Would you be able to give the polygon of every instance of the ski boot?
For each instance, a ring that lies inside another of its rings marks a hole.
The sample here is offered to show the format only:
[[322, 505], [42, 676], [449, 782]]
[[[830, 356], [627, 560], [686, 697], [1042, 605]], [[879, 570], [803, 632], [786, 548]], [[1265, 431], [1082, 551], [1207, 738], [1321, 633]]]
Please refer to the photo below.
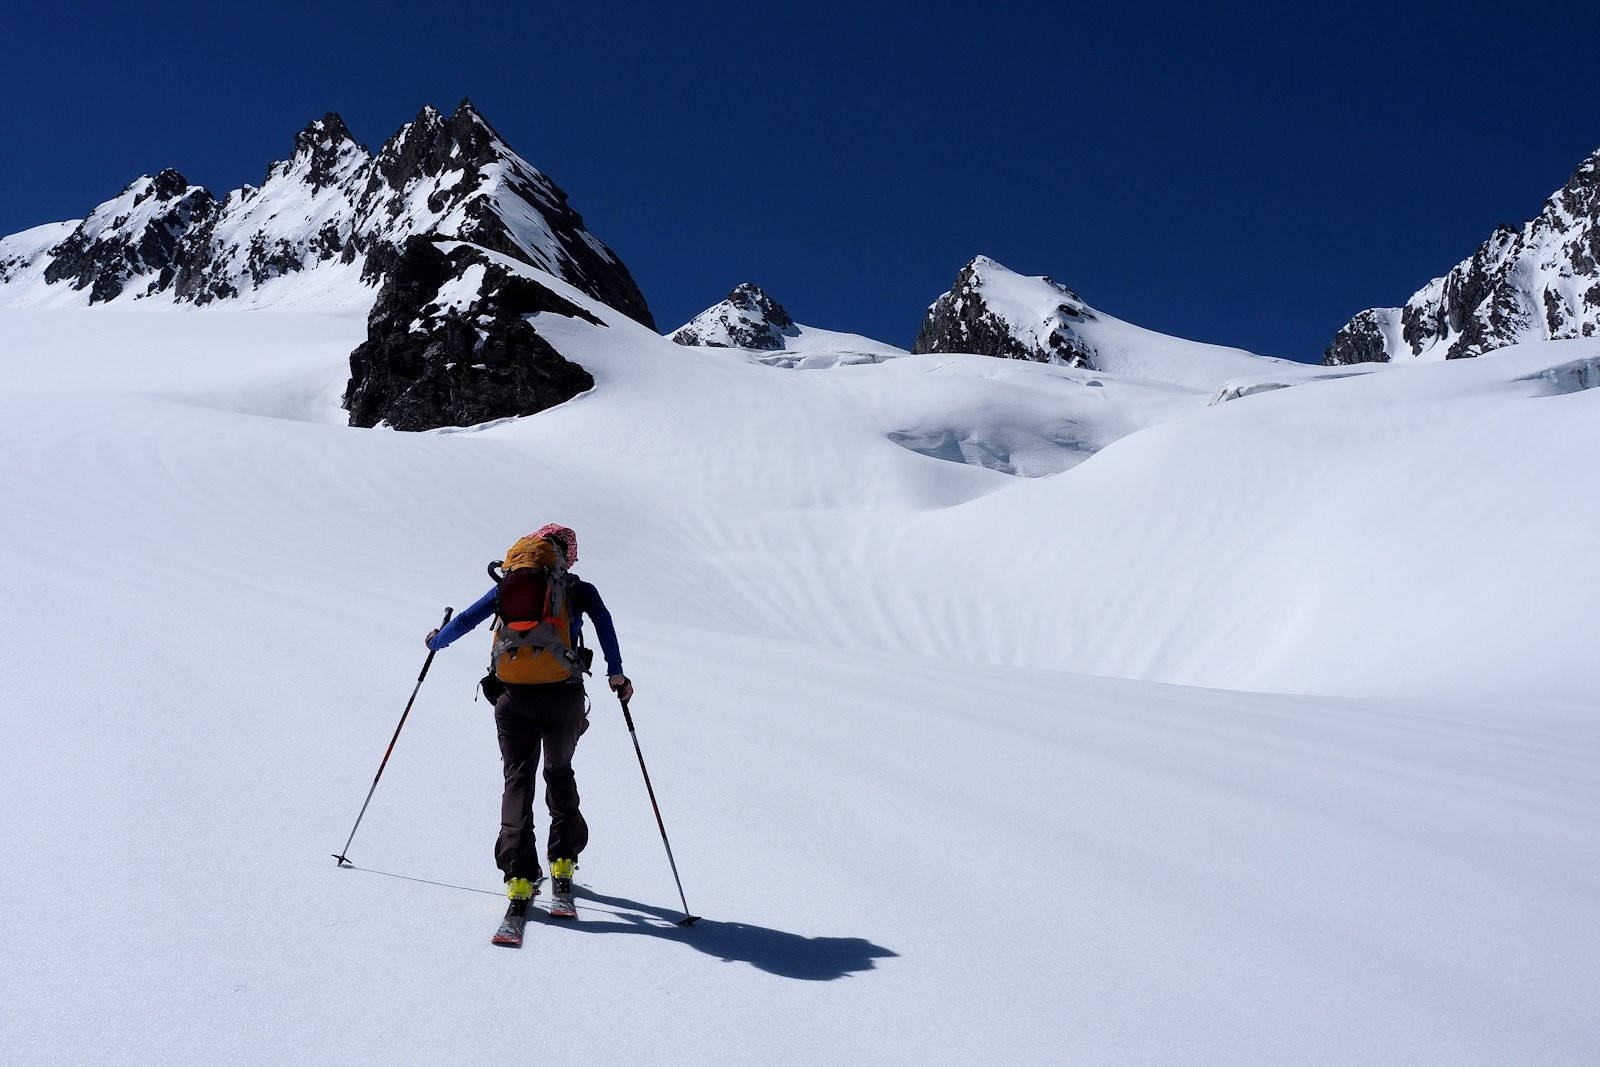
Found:
[[549, 913], [553, 918], [576, 919], [577, 915], [572, 894], [572, 876], [576, 868], [576, 862], [572, 859], [552, 859], [550, 866], [552, 893]]

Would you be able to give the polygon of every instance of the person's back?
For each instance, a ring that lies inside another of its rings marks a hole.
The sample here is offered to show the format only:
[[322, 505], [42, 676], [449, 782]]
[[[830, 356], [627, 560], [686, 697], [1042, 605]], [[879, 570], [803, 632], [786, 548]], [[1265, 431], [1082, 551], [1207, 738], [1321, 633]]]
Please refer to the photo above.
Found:
[[492, 616], [495, 620], [490, 670], [482, 685], [493, 703], [504, 774], [500, 830], [495, 843], [495, 859], [514, 905], [536, 896], [543, 878], [533, 823], [534, 776], [543, 755], [546, 806], [551, 820], [545, 852], [552, 881], [552, 915], [576, 918], [571, 899], [571, 878], [589, 837], [571, 763], [578, 741], [588, 726], [587, 699], [582, 680], [590, 667], [581, 624], [585, 616], [594, 624], [611, 689], [626, 703], [634, 689], [624, 672], [613, 621], [597, 589], [570, 572], [577, 559], [577, 535], [568, 527], [550, 524], [517, 541], [497, 565], [490, 565], [497, 582], [477, 602], [426, 638], [430, 650], [442, 649]]

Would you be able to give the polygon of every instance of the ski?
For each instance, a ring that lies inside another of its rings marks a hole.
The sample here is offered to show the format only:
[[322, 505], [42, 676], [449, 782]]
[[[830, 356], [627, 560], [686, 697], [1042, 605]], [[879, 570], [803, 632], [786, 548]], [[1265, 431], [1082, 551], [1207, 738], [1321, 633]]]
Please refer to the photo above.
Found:
[[492, 939], [492, 944], [516, 948], [521, 948], [530, 900], [517, 900], [510, 902], [504, 918]]
[[552, 886], [552, 894], [548, 908], [548, 914], [551, 918], [566, 920], [576, 920], [578, 916], [570, 887], [564, 891], [560, 888]]

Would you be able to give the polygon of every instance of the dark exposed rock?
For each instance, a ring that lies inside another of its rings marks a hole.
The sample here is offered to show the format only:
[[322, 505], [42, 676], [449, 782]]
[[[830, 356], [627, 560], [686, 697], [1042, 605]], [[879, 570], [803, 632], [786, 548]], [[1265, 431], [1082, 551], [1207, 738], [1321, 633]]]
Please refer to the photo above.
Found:
[[1358, 314], [1336, 336], [1324, 353], [1323, 364], [1331, 366], [1347, 365], [1370, 362], [1387, 362], [1391, 359], [1387, 347], [1387, 339], [1381, 324], [1392, 311], [1388, 309], [1369, 309]]
[[[311, 123], [296, 136], [294, 157], [307, 159], [306, 179], [313, 193], [339, 183], [343, 179], [341, 163], [352, 149], [367, 155], [365, 148], [358, 144], [338, 114], [329, 112], [323, 119]], [[291, 165], [284, 165], [286, 173]], [[274, 175], [269, 171], [268, 180]]]
[[797, 334], [796, 324], [788, 312], [753, 283], [746, 282], [736, 287], [723, 302], [708, 309], [672, 335], [674, 343], [687, 346], [726, 347], [764, 351], [783, 350], [787, 338]]
[[109, 301], [134, 286], [143, 294], [169, 287], [177, 270], [179, 249], [184, 236], [193, 228], [204, 224], [217, 210], [217, 202], [206, 189], [190, 185], [177, 171], [166, 169], [153, 178], [142, 177], [96, 211], [49, 253], [50, 261], [44, 272], [45, 281], [90, 290], [90, 303]]
[[[351, 354], [351, 376], [344, 399], [353, 426], [385, 425], [411, 431], [480, 423], [513, 416], [529, 415], [564, 402], [593, 387], [592, 375], [557, 352], [524, 317], [546, 311], [603, 325], [599, 320], [532, 279], [519, 274], [471, 245], [458, 245], [446, 255], [430, 237], [412, 236], [397, 256], [369, 318], [368, 339]], [[441, 290], [450, 290], [449, 300], [441, 300]]]
[[[1325, 364], [1394, 359], [1441, 352], [1447, 359], [1468, 358], [1521, 341], [1592, 336], [1600, 322], [1600, 304], [1587, 298], [1600, 282], [1600, 154], [1599, 150], [1582, 163], [1565, 186], [1550, 197], [1539, 214], [1519, 229], [1503, 225], [1469, 258], [1413, 295], [1402, 308], [1365, 310], [1339, 331], [1324, 354]], [[1398, 330], [1373, 330], [1376, 322], [1398, 323]]]
[[1094, 368], [1094, 351], [1073, 331], [1073, 325], [1094, 319], [1096, 314], [1070, 289], [1045, 277], [1046, 295], [1055, 289], [1054, 307], [1041, 306], [1038, 321], [1016, 322], [992, 310], [984, 291], [994, 275], [1014, 276], [1011, 271], [987, 257], [978, 256], [959, 272], [950, 290], [936, 299], [924, 318], [912, 348], [913, 353], [943, 352], [968, 353]]

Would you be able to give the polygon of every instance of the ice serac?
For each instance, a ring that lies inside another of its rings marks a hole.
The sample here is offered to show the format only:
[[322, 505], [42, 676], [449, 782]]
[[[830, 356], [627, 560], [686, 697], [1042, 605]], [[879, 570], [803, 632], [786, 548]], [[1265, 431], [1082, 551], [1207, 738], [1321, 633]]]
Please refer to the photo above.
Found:
[[1025, 278], [986, 256], [977, 256], [959, 272], [950, 290], [940, 296], [927, 311], [912, 348], [913, 353], [945, 352], [978, 354], [1095, 369], [1094, 352], [1078, 333], [1079, 325], [1097, 316], [1073, 291], [1047, 277]]
[[207, 223], [219, 208], [210, 191], [190, 184], [175, 170], [167, 169], [152, 177], [144, 175], [129, 185], [115, 198], [100, 205], [59, 244], [48, 250], [42, 273], [43, 283], [87, 291], [89, 303], [103, 303], [123, 295], [144, 296], [170, 287], [179, 268], [184, 239], [191, 230]]
[[1600, 330], [1600, 153], [1599, 149], [1584, 160], [1567, 183], [1547, 200], [1539, 214], [1518, 229], [1502, 224], [1473, 255], [1414, 294], [1402, 308], [1369, 309], [1358, 314], [1338, 332], [1323, 355], [1327, 365], [1419, 359], [1451, 359], [1473, 357], [1520, 342], [1592, 337]]
[[745, 282], [736, 287], [725, 300], [701, 313], [674, 333], [671, 338], [678, 345], [735, 348], [762, 351], [779, 351], [785, 349], [787, 340], [799, 335], [796, 324], [787, 311], [753, 283]]
[[469, 243], [443, 247], [428, 236], [412, 235], [395, 260], [368, 320], [368, 340], [351, 354], [351, 377], [343, 400], [353, 426], [377, 426], [414, 431], [475, 424], [534, 413], [563, 402], [593, 387], [593, 376], [552, 347], [526, 318], [545, 311], [602, 325], [601, 321], [496, 255]]

